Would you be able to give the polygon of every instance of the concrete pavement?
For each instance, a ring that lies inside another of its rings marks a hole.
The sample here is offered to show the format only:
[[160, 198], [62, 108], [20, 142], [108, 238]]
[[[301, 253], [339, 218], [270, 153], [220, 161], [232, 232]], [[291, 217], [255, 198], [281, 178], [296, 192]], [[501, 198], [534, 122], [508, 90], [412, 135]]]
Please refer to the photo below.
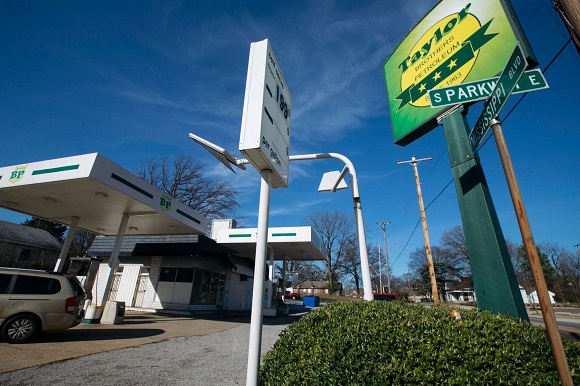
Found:
[[184, 316], [127, 311], [124, 322], [116, 325], [98, 324], [81, 324], [68, 330], [47, 332], [41, 335], [36, 341], [25, 344], [11, 345], [0, 341], [0, 373], [36, 366], [102, 352], [137, 346], [166, 340], [174, 337], [199, 336], [218, 333], [250, 322], [249, 314], [224, 313], [190, 316]]

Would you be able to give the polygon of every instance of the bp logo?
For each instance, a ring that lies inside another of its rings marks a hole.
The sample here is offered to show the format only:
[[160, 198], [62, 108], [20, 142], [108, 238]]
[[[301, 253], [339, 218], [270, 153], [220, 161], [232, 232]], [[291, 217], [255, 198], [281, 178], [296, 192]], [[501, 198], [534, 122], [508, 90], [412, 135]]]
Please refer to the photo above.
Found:
[[23, 177], [25, 173], [26, 165], [22, 166], [16, 166], [14, 171], [12, 171], [8, 182], [15, 183], [19, 181], [23, 178]]
[[163, 195], [160, 199], [160, 205], [161, 209], [165, 211], [169, 211], [171, 206], [171, 199], [169, 196]]
[[417, 42], [408, 55], [398, 66], [401, 72], [401, 93], [395, 98], [400, 101], [398, 111], [408, 104], [417, 107], [425, 107], [430, 106], [427, 91], [431, 89], [462, 83], [473, 67], [477, 59], [480, 48], [495, 37], [497, 33], [485, 34], [493, 19], [482, 26], [476, 16], [469, 12], [470, 2], [460, 12], [449, 15], [436, 22]]

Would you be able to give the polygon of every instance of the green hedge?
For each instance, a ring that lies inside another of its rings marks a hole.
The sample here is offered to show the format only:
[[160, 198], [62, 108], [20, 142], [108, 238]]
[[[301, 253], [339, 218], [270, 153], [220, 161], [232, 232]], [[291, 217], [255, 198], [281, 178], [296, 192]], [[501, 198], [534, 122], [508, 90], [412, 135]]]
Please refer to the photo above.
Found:
[[[452, 308], [446, 307], [431, 308], [399, 302], [356, 301], [330, 304], [315, 310], [284, 330], [271, 351], [265, 355], [259, 377], [261, 385], [432, 385], [436, 384], [457, 385], [493, 385], [497, 384], [556, 385], [559, 381], [546, 333], [528, 323], [475, 310], [460, 310], [462, 319], [458, 321], [451, 316]], [[580, 385], [580, 344], [564, 341], [565, 348], [575, 383]]]

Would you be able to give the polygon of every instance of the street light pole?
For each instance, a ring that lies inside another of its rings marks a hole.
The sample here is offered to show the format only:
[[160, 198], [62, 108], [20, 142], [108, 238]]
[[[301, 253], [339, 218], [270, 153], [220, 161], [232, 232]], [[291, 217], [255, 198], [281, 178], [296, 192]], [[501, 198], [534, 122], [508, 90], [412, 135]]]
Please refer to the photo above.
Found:
[[246, 385], [257, 385], [259, 372], [261, 350], [263, 314], [263, 300], [268, 231], [270, 197], [271, 187], [270, 188], [272, 172], [271, 170], [263, 170], [261, 173], [261, 182], [259, 208], [259, 213], [256, 243], [254, 274], [252, 297], [251, 319]]
[[332, 158], [340, 160], [346, 165], [341, 174], [343, 177], [347, 170], [351, 175], [351, 181], [352, 195], [359, 245], [359, 251], [361, 262], [361, 272], [363, 281], [364, 295], [364, 300], [370, 301], [373, 300], [372, 287], [370, 276], [368, 253], [366, 242], [366, 238], [362, 213], [362, 207], [361, 203], [357, 177], [355, 168], [351, 161], [346, 157], [337, 153], [321, 153], [317, 154], [296, 155], [288, 157], [290, 161], [323, 159]]
[[378, 247], [378, 252], [379, 270], [379, 280], [380, 290], [379, 292], [383, 293], [382, 271], [381, 254], [380, 248], [380, 244]]
[[[289, 161], [304, 160], [310, 160], [334, 158], [342, 161], [345, 165], [338, 181], [332, 191], [336, 190], [340, 182], [344, 177], [347, 171], [351, 173], [351, 183], [353, 204], [359, 244], [359, 251], [361, 262], [361, 272], [363, 281], [364, 293], [364, 299], [368, 301], [373, 300], [372, 287], [369, 265], [368, 256], [360, 196], [355, 168], [351, 161], [346, 157], [337, 153], [320, 153], [318, 154], [313, 154], [289, 156]], [[246, 158], [239, 159], [233, 156], [224, 149], [200, 137], [190, 133], [189, 137], [193, 140], [201, 145], [225, 165], [232, 170], [230, 163], [241, 169], [245, 169], [245, 164], [250, 163]]]
[[[388, 293], [393, 293], [391, 292], [390, 277], [390, 269], [388, 257], [388, 253], [386, 237], [386, 225], [390, 225], [392, 223], [387, 221], [388, 222], [380, 222], [376, 224], [380, 225], [383, 232], [383, 237], [385, 253], [386, 263], [387, 283], [388, 289]], [[380, 255], [379, 258], [380, 260]], [[382, 287], [381, 290], [382, 292]]]

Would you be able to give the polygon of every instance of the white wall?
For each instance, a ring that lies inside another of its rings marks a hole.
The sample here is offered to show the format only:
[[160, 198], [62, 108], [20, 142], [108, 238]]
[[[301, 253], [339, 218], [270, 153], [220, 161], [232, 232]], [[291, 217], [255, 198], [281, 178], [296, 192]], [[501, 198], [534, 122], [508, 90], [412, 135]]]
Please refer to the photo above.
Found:
[[235, 311], [241, 311], [245, 309], [245, 301], [246, 291], [245, 289], [247, 281], [240, 281], [241, 274], [233, 272], [226, 279], [226, 292], [225, 296], [224, 309]]
[[129, 307], [133, 305], [133, 299], [135, 294], [136, 286], [138, 282], [139, 273], [142, 266], [141, 264], [129, 264], [127, 265], [123, 265], [123, 273], [121, 279], [119, 288], [115, 301], [125, 302], [125, 306]]

